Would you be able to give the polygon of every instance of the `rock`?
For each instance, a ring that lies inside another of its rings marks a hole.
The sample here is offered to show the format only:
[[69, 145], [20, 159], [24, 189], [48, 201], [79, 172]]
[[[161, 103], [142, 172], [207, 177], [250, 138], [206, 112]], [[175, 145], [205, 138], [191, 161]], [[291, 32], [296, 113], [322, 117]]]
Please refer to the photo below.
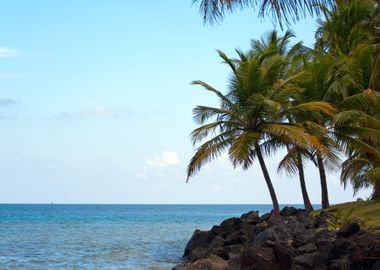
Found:
[[242, 220], [238, 218], [231, 218], [226, 220], [225, 220], [220, 224], [219, 228], [219, 232], [218, 234], [224, 238], [230, 233], [233, 231], [239, 230], [241, 228]]
[[234, 231], [227, 236], [225, 240], [225, 245], [229, 245], [242, 244], [246, 243], [248, 240], [247, 236], [243, 233], [245, 232], [241, 230], [237, 230], [239, 231]]
[[350, 252], [352, 252], [355, 248], [356, 243], [346, 238], [338, 238], [335, 242], [332, 248], [331, 249], [331, 253], [335, 256], [333, 257], [338, 257], [338, 258], [349, 253]]
[[294, 216], [301, 212], [305, 212], [305, 210], [297, 209], [293, 207], [289, 207], [287, 206], [283, 208], [280, 213], [282, 217], [283, 216], [286, 217], [290, 216]]
[[316, 220], [315, 225], [316, 228], [326, 228], [328, 227], [327, 220], [331, 218], [333, 215], [333, 214], [329, 212], [321, 211], [319, 215], [316, 216]]
[[211, 241], [209, 232], [208, 231], [204, 231], [196, 230], [193, 234], [191, 238], [185, 248], [184, 252], [183, 257], [186, 257], [190, 255], [195, 248], [206, 248], [210, 245]]
[[191, 251], [187, 257], [188, 260], [191, 261], [195, 261], [199, 259], [206, 258], [207, 256], [207, 254], [208, 248], [200, 247], [195, 247], [195, 248], [191, 250]]
[[274, 241], [276, 237], [275, 232], [273, 228], [268, 228], [257, 235], [254, 240], [253, 244], [256, 246], [259, 246], [266, 245], [264, 244], [268, 242], [266, 241]]
[[205, 259], [201, 259], [195, 262], [188, 265], [186, 265], [185, 269], [188, 270], [232, 270], [229, 266], [227, 262], [221, 258], [217, 256], [211, 255], [209, 258]]
[[307, 243], [307, 244], [302, 246], [297, 249], [298, 252], [303, 253], [310, 253], [317, 250], [317, 246], [314, 243], [310, 242], [312, 243]]
[[296, 254], [294, 249], [288, 246], [285, 246], [277, 243], [274, 248], [274, 251], [277, 258], [283, 270], [284, 269], [290, 269], [291, 266], [293, 262], [293, 258], [295, 257], [295, 253]]
[[294, 268], [294, 266], [299, 266], [304, 267], [300, 269], [314, 269], [313, 266], [316, 254], [315, 252], [313, 253], [308, 253], [300, 255], [295, 257], [293, 261], [293, 265], [292, 268]]
[[297, 248], [301, 246], [305, 245], [310, 242], [314, 240], [315, 234], [315, 232], [311, 230], [304, 230], [296, 235], [294, 240], [293, 243], [293, 247]]
[[254, 225], [258, 223], [259, 221], [259, 215], [258, 211], [251, 211], [242, 215], [241, 215], [240, 219], [244, 222], [246, 222], [250, 224], [254, 224]]
[[225, 260], [230, 260], [230, 250], [228, 248], [222, 247], [211, 248], [207, 253], [207, 256], [214, 255], [219, 257]]
[[176, 266], [173, 270], [196, 270], [200, 269], [221, 270], [236, 270], [240, 269], [247, 270], [265, 269], [272, 270], [294, 270], [317, 269], [321, 270], [336, 269], [357, 269], [380, 270], [380, 234], [373, 234], [360, 230], [359, 222], [352, 222], [337, 232], [328, 229], [326, 220], [333, 214], [329, 212], [323, 212], [315, 217], [306, 211], [288, 207], [281, 210], [281, 217], [274, 223], [268, 222], [269, 214], [259, 217], [256, 211], [251, 211], [238, 218], [231, 218], [224, 221], [218, 226], [214, 226], [210, 231], [202, 231], [196, 230], [186, 246], [184, 254], [185, 262]]
[[335, 242], [336, 237], [336, 233], [327, 229], [320, 229], [315, 232], [315, 238], [316, 238], [315, 242], [318, 248], [320, 248], [324, 249], [332, 243]]
[[251, 247], [249, 248], [243, 252], [241, 260], [241, 264], [239, 269], [244, 270], [259, 270], [263, 269], [280, 270], [281, 268], [279, 263], [278, 263], [274, 253], [272, 249], [263, 247]]
[[235, 245], [233, 246], [229, 246], [228, 253], [228, 257], [229, 255], [230, 260], [239, 261], [241, 260], [241, 256], [244, 251], [245, 251], [247, 247], [245, 246], [239, 245]]
[[265, 230], [269, 227], [269, 225], [266, 221], [262, 221], [262, 222], [257, 224], [254, 228], [254, 231], [256, 234], [261, 232]]
[[337, 232], [337, 235], [341, 237], [348, 237], [359, 232], [360, 230], [360, 226], [357, 222], [353, 222], [353, 223], [348, 224], [344, 226]]
[[259, 218], [259, 223], [264, 222], [262, 221], [268, 222], [270, 217], [272, 213], [272, 211], [269, 213], [267, 213], [263, 215]]
[[224, 245], [225, 241], [221, 236], [217, 235], [212, 241], [210, 245], [210, 248], [220, 247]]

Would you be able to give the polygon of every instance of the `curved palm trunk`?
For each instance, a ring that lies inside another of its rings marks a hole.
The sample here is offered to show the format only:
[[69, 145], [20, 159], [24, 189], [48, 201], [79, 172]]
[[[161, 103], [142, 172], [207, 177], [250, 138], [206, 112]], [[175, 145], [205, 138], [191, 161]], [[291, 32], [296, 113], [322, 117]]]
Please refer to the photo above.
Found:
[[299, 176], [300, 184], [303, 198], [304, 206], [306, 210], [311, 211], [313, 210], [313, 208], [308, 195], [306, 187], [304, 173], [302, 161], [301, 156], [299, 153], [297, 156], [298, 160], [297, 165]]
[[272, 202], [273, 206], [273, 211], [272, 218], [276, 219], [277, 218], [280, 216], [280, 210], [278, 202], [275, 191], [266, 166], [261, 151], [260, 147], [257, 142], [255, 145], [255, 149], [257, 153], [258, 158], [267, 186], [268, 187]]
[[322, 199], [321, 203], [322, 205], [322, 209], [328, 208], [329, 206], [328, 192], [326, 176], [323, 160], [322, 156], [319, 154], [317, 154], [317, 159], [320, 176], [321, 187]]

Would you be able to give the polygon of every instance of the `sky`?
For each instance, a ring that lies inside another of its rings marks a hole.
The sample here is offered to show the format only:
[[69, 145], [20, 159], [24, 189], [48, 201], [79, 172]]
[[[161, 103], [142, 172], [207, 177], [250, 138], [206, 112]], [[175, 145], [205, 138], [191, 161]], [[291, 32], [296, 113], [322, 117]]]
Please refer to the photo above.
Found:
[[[235, 48], [247, 50], [251, 39], [257, 39], [267, 32], [277, 27], [268, 19], [257, 18], [257, 13], [249, 9], [229, 15], [219, 24], [204, 24], [196, 6], [190, 0], [142, 1], [103, 0], [63, 1], [37, 0], [3, 0], [0, 12], [0, 123], [2, 130], [0, 137], [0, 203], [258, 203], [270, 203], [270, 198], [258, 164], [245, 171], [233, 168], [225, 155], [207, 165], [186, 184], [186, 166], [195, 150], [190, 140], [190, 132], [197, 127], [192, 118], [192, 109], [197, 105], [217, 105], [215, 96], [199, 87], [190, 85], [191, 81], [201, 79], [224, 92], [229, 74], [228, 68], [215, 53], [218, 48], [233, 57]], [[284, 152], [266, 159], [280, 203], [303, 203], [297, 178], [291, 178], [284, 174], [277, 174], [276, 166]], [[339, 173], [336, 168], [328, 173], [330, 201], [335, 203], [353, 200], [352, 189], [344, 190], [339, 181]], [[306, 45], [311, 45], [316, 27], [315, 18], [307, 18], [290, 27], [297, 36], [293, 41], [304, 40]], [[318, 170], [309, 164], [306, 169], [307, 185], [313, 204], [320, 202]], [[358, 193], [357, 197], [367, 198], [371, 192], [367, 190]]]

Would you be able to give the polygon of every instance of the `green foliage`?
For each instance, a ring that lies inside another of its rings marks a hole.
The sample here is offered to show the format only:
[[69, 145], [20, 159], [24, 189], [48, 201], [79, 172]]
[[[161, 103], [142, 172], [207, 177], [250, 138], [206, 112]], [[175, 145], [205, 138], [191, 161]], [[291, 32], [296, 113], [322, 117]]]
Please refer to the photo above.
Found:
[[[258, 157], [268, 186], [272, 185], [262, 155], [271, 155], [281, 148], [286, 148], [288, 152], [278, 166], [278, 171], [284, 170], [290, 175], [299, 174], [300, 179], [304, 178], [303, 167], [306, 161], [311, 161], [318, 167], [321, 178], [322, 202], [323, 207], [328, 207], [328, 198], [325, 168], [341, 168], [341, 182], [345, 187], [349, 182], [353, 187], [355, 192], [364, 187], [374, 186], [374, 197], [380, 197], [380, 21], [380, 5], [378, 0], [300, 1], [251, 1], [193, 0], [199, 2], [205, 18], [219, 18], [236, 7], [260, 6], [261, 15], [270, 9], [280, 21], [289, 22], [285, 14], [297, 19], [301, 13], [323, 11], [324, 19], [320, 20], [314, 49], [307, 48], [299, 42], [290, 47], [290, 40], [294, 35], [288, 30], [282, 37], [275, 31], [270, 32], [261, 39], [252, 41], [250, 50], [246, 52], [236, 49], [237, 57], [232, 59], [219, 50], [218, 55], [231, 70], [227, 91], [220, 91], [200, 80], [192, 82], [217, 96], [220, 106], [212, 107], [200, 105], [193, 109], [194, 119], [200, 126], [191, 133], [192, 143], [198, 147], [188, 166], [187, 173], [187, 181], [206, 163], [216, 158], [226, 151], [233, 165], [248, 169]], [[347, 216], [338, 214], [331, 222], [338, 226]], [[301, 180], [302, 194], [306, 193], [304, 179]], [[275, 200], [274, 190], [270, 193]]]
[[256, 1], [258, 0], [193, 0], [193, 3], [200, 3], [199, 9], [205, 21], [211, 21], [209, 22], [217, 21], [224, 17], [225, 14], [234, 11], [235, 9], [250, 8], [258, 7], [260, 16], [271, 16], [273, 19], [278, 21], [281, 27], [284, 23], [288, 25], [291, 22], [297, 21], [307, 14], [312, 15], [317, 14], [318, 16], [322, 5], [330, 7], [334, 5], [335, 0], [270, 0], [272, 1], [264, 0]]
[[[340, 204], [335, 205], [322, 211], [326, 211], [333, 210], [340, 211], [342, 216], [348, 216], [348, 219], [354, 220], [359, 218], [361, 222], [361, 228], [368, 230], [374, 230], [380, 232], [380, 200], [366, 200], [364, 201], [359, 201], [351, 202]], [[317, 210], [312, 212], [315, 214], [319, 214], [322, 210]], [[351, 214], [347, 214], [353, 209]]]
[[330, 229], [337, 230], [338, 230], [351, 223], [352, 223], [353, 220], [352, 215], [354, 209], [352, 207], [350, 210], [345, 213], [343, 213], [341, 209], [338, 209], [336, 213], [331, 216], [327, 221], [327, 223]]

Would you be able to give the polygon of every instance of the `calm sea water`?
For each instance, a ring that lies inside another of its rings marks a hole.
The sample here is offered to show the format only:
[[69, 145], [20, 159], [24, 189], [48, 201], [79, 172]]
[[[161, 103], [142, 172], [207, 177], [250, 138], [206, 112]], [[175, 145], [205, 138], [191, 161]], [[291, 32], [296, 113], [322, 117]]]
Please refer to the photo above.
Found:
[[149, 269], [153, 266], [165, 268], [169, 268], [179, 262], [186, 244], [195, 229], [209, 229], [214, 225], [229, 217], [238, 216], [250, 210], [258, 210], [262, 214], [271, 211], [271, 205], [42, 205], [20, 204], [0, 204], [0, 269]]

